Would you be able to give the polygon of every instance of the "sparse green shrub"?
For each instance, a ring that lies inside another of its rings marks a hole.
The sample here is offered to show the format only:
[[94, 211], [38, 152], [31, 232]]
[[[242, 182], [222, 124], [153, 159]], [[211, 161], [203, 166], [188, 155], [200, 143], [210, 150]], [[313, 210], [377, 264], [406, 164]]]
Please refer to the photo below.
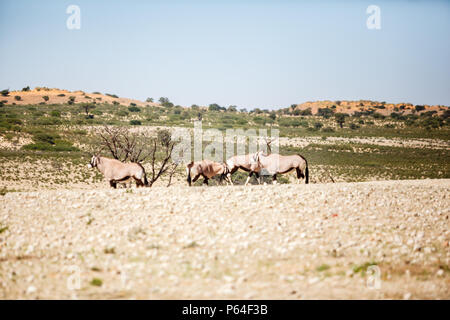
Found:
[[258, 124], [264, 125], [266, 123], [266, 119], [262, 117], [257, 116], [253, 118], [253, 121]]
[[50, 115], [53, 117], [59, 117], [57, 118], [61, 117], [61, 112], [57, 110], [54, 110], [50, 112]]
[[316, 269], [316, 271], [320, 272], [325, 271], [331, 268], [330, 267], [330, 266], [326, 264], [323, 264], [319, 266]]
[[405, 120], [406, 118], [406, 117], [399, 113], [394, 112], [393, 111], [390, 115], [391, 118], [397, 120]]
[[74, 134], [79, 135], [83, 135], [83, 136], [87, 135], [87, 131], [82, 129], [76, 129], [78, 130], [74, 130], [73, 133]]
[[181, 119], [185, 120], [190, 119], [190, 113], [186, 111], [183, 111], [181, 114]]
[[140, 112], [141, 110], [140, 108], [135, 105], [137, 104], [132, 103], [131, 105], [133, 106], [128, 107], [128, 110], [131, 112]]
[[142, 124], [140, 120], [130, 120], [130, 125], [141, 125]]
[[360, 126], [354, 123], [351, 123], [350, 125], [350, 129], [355, 130], [360, 128]]
[[38, 132], [33, 135], [33, 139], [35, 142], [39, 142], [51, 144], [55, 144], [55, 141], [60, 138], [60, 136], [56, 134], [51, 134], [42, 132]]
[[307, 108], [307, 109], [300, 111], [300, 115], [305, 116], [311, 116], [312, 114], [311, 108]]
[[16, 115], [7, 115], [5, 119], [3, 121], [12, 126], [13, 125], [22, 125], [23, 123], [24, 122], [20, 119], [16, 118]]
[[161, 117], [157, 114], [152, 114], [151, 117], [151, 119], [156, 121], [157, 120]]
[[180, 115], [172, 114], [169, 116], [169, 120], [173, 122], [179, 121], [181, 120], [181, 116]]
[[272, 123], [276, 120], [277, 116], [278, 115], [274, 112], [271, 112], [269, 115], [270, 123]]
[[353, 271], [355, 274], [360, 273], [362, 273], [364, 275], [367, 270], [370, 266], [376, 265], [379, 263], [377, 262], [367, 262], [365, 263], [360, 265], [356, 265], [353, 267]]
[[307, 121], [303, 121], [298, 119], [292, 118], [282, 118], [278, 120], [279, 125], [285, 127], [301, 127], [299, 126], [307, 127], [308, 125]]
[[214, 104], [210, 104], [208, 108], [209, 111], [226, 111], [226, 108], [224, 107], [222, 107], [216, 103], [212, 103]]
[[383, 115], [379, 113], [375, 112], [374, 114], [373, 112], [373, 117], [376, 119], [383, 119], [387, 118]]
[[96, 108], [96, 105], [93, 103], [83, 103], [80, 105], [81, 111], [82, 109], [85, 113], [87, 119], [91, 119], [94, 118], [94, 115], [90, 114], [90, 111]]
[[325, 118], [329, 118], [333, 115], [334, 111], [332, 109], [328, 108], [319, 108], [316, 115], [321, 116]]
[[98, 287], [102, 286], [103, 282], [102, 280], [98, 278], [95, 278], [91, 280], [90, 284], [93, 286], [98, 286]]
[[70, 105], [74, 104], [75, 100], [75, 97], [74, 96], [70, 96], [68, 99], [68, 104]]
[[236, 122], [237, 124], [242, 126], [248, 124], [248, 121], [245, 119], [240, 118], [240, 120], [239, 118]]
[[5, 89], [1, 91], [0, 90], [0, 94], [3, 96], [8, 96], [9, 94], [9, 89]]
[[42, 118], [34, 120], [33, 123], [35, 125], [59, 125], [62, 123], [60, 119], [53, 117], [49, 117], [47, 118]]
[[22, 101], [21, 96], [14, 96], [14, 99], [17, 101], [21, 101], [21, 99]]
[[27, 92], [30, 91], [30, 87], [28, 85], [26, 88], [25, 86], [22, 90], [23, 92]]
[[118, 116], [123, 117], [128, 116], [129, 113], [128, 112], [124, 110], [121, 110], [116, 113]]
[[416, 111], [419, 112], [425, 110], [425, 106], [421, 105], [416, 105], [415, 108]]
[[345, 118], [349, 115], [342, 113], [336, 113], [335, 116], [336, 121], [340, 127], [341, 128], [343, 128], [343, 124], [345, 123]]
[[322, 132], [325, 132], [330, 133], [336, 131], [332, 128], [330, 127], [324, 127], [323, 129], [322, 127]]
[[444, 120], [448, 119], [450, 116], [450, 110], [448, 107], [441, 116]]
[[161, 97], [159, 100], [160, 104], [165, 107], [170, 108], [172, 108], [174, 106], [173, 103], [171, 103], [167, 97]]
[[432, 111], [428, 111], [424, 112], [419, 116], [423, 117], [431, 117], [435, 114], [437, 114], [437, 111], [433, 110]]
[[53, 151], [62, 152], [79, 151], [78, 148], [74, 147], [71, 143], [63, 140], [58, 140], [53, 144], [42, 142], [37, 142], [23, 146], [23, 149], [27, 150], [40, 151]]
[[444, 123], [442, 119], [437, 117], [430, 117], [423, 120], [421, 124], [426, 127], [430, 127], [436, 129], [443, 125]]
[[48, 101], [49, 99], [50, 98], [46, 95], [42, 97], [44, 100], [44, 101]]

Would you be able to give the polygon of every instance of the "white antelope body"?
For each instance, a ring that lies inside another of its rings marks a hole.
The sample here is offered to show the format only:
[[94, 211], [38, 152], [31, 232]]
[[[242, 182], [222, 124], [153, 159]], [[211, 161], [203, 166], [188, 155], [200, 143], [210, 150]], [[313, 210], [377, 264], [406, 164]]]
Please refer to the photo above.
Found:
[[251, 171], [260, 172], [264, 170], [267, 173], [272, 176], [274, 185], [276, 182], [276, 178], [277, 174], [282, 174], [290, 172], [295, 169], [295, 171], [297, 178], [297, 182], [304, 178], [305, 184], [309, 184], [309, 172], [307, 160], [303, 156], [299, 155], [291, 155], [285, 156], [277, 154], [273, 154], [265, 155], [261, 150], [252, 156], [250, 160], [251, 164], [250, 168]]
[[226, 163], [230, 171], [227, 175], [227, 176], [231, 182], [231, 175], [237, 171], [239, 169], [240, 169], [246, 172], [250, 172], [248, 177], [245, 183], [246, 186], [248, 184], [253, 174], [255, 174], [258, 182], [259, 184], [261, 183], [260, 178], [259, 172], [253, 171], [251, 169], [251, 158], [254, 154], [248, 154], [244, 155], [237, 155], [230, 158], [226, 161]]
[[[208, 180], [213, 177], [217, 175], [221, 175], [220, 182], [224, 179], [231, 184], [232, 183], [228, 176], [229, 170], [226, 164], [212, 161], [208, 160], [204, 160], [200, 161], [194, 162], [189, 163], [186, 167], [187, 177], [187, 181], [190, 187], [192, 181], [194, 184], [201, 175], [204, 179], [203, 183], [208, 185]], [[192, 180], [191, 176], [195, 177]]]
[[97, 168], [104, 176], [107, 181], [109, 181], [111, 187], [117, 188], [117, 183], [123, 184], [129, 182], [133, 179], [136, 181], [137, 187], [148, 186], [148, 182], [146, 176], [145, 170], [141, 164], [137, 163], [124, 163], [118, 160], [104, 157], [97, 156], [93, 156], [88, 166], [91, 168], [97, 167]]

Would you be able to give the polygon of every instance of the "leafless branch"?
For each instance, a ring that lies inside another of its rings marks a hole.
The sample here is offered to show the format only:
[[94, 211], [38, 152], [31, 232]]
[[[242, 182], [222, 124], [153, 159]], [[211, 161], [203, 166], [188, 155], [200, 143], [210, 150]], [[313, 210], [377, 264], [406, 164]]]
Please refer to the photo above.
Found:
[[169, 173], [169, 180], [167, 186], [168, 188], [171, 184], [173, 175], [174, 175], [179, 164], [180, 163], [172, 162], [170, 166]]

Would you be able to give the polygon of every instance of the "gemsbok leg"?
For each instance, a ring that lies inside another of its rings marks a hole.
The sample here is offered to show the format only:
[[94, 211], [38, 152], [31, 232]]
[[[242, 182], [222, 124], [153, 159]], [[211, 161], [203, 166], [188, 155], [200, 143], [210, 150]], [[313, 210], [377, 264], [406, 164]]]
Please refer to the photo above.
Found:
[[255, 174], [257, 182], [259, 183], [257, 184], [261, 184], [261, 177], [258, 172], [254, 172], [252, 170], [249, 174], [245, 183], [245, 186], [248, 185], [248, 184], [250, 180], [253, 175], [254, 174]]
[[302, 171], [298, 168], [296, 168], [297, 178], [297, 183], [300, 184], [301, 180], [305, 179], [305, 176]]
[[201, 175], [199, 174], [197, 175], [196, 175], [192, 181], [192, 183], [194, 183], [198, 180]]
[[255, 172], [256, 178], [259, 185], [261, 185], [263, 177], [257, 172]]
[[277, 185], [277, 175], [275, 174], [272, 176], [274, 186], [276, 183]]
[[[144, 186], [144, 183], [141, 181], [142, 180], [135, 177], [133, 177], [136, 183], [136, 187], [138, 188]], [[130, 187], [131, 185], [131, 180], [130, 182]]]

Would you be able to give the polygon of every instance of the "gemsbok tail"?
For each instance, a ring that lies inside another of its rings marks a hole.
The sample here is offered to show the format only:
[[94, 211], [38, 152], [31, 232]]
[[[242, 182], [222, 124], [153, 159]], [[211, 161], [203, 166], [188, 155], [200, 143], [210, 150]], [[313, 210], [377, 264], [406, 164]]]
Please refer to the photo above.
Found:
[[190, 163], [186, 165], [187, 181], [190, 187], [191, 185], [191, 169], [193, 165], [193, 162]]
[[306, 164], [305, 175], [305, 184], [308, 184], [309, 182], [309, 173], [308, 164]]
[[144, 184], [147, 188], [149, 185], [149, 184], [145, 171], [144, 173]]
[[141, 168], [143, 172], [143, 182], [145, 187], [148, 187], [149, 186], [149, 182], [148, 182], [146, 174], [145, 169], [141, 163], [140, 162], [136, 162]]
[[306, 165], [305, 170], [305, 174], [304, 172], [305, 178], [305, 184], [308, 184], [309, 182], [309, 175], [308, 162], [305, 157], [301, 156], [303, 155], [298, 154], [298, 156], [299, 156], [304, 160]]

